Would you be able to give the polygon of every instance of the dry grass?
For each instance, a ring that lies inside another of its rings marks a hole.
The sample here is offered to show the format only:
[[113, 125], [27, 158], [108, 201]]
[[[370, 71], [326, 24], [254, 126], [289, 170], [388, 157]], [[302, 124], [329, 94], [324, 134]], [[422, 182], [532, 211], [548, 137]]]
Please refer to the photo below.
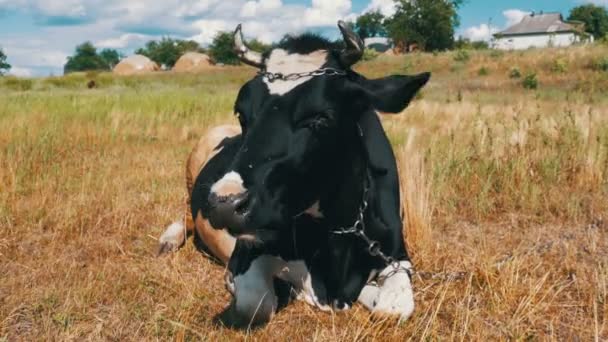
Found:
[[[97, 75], [101, 89], [85, 90], [87, 75], [31, 81], [24, 86], [9, 80], [0, 81], [0, 150], [0, 324], [1, 340], [307, 340], [608, 340], [608, 228], [606, 224], [608, 179], [608, 101], [604, 92], [608, 74], [592, 70], [588, 64], [608, 50], [602, 47], [493, 55], [489, 53], [472, 54], [469, 63], [455, 62], [451, 54], [382, 58], [360, 66], [367, 75], [434, 70], [434, 78], [418, 101], [404, 114], [383, 120], [399, 156], [407, 240], [418, 274], [414, 279], [417, 307], [414, 317], [403, 324], [372, 318], [359, 306], [346, 313], [329, 315], [297, 302], [276, 316], [268, 327], [250, 334], [213, 327], [209, 321], [229, 300], [223, 286], [223, 269], [203, 258], [190, 243], [179, 253], [164, 259], [153, 258], [157, 240], [165, 225], [180, 216], [184, 192], [183, 166], [188, 152], [206, 127], [233, 119], [228, 114], [240, 83], [253, 73], [248, 69], [229, 69], [223, 74], [113, 78], [107, 75]], [[538, 73], [541, 84], [538, 91], [527, 91], [507, 75], [513, 65]], [[567, 61], [568, 72], [556, 73], [552, 67], [557, 57]], [[488, 76], [477, 76], [482, 65], [488, 69]]]

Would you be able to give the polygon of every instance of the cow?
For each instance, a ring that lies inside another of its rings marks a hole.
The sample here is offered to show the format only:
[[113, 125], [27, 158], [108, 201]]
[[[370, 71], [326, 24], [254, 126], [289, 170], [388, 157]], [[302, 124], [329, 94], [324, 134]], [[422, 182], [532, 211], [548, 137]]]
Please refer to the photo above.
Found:
[[396, 159], [379, 119], [378, 113], [401, 113], [429, 79], [430, 73], [409, 76], [395, 75], [378, 79], [367, 79], [350, 68], [362, 58], [364, 46], [362, 40], [341, 20], [338, 25], [344, 40], [342, 48], [318, 36], [306, 34], [285, 39], [268, 53], [262, 54], [250, 50], [244, 42], [240, 24], [234, 33], [235, 49], [243, 62], [260, 70], [258, 74], [240, 88], [234, 107], [241, 128], [227, 127], [211, 130], [199, 143], [189, 158], [187, 174], [189, 209], [184, 223], [173, 223], [161, 237], [159, 251], [163, 253], [180, 247], [188, 234], [193, 234], [198, 245], [221, 263], [227, 265], [226, 286], [233, 295], [232, 303], [215, 319], [225, 325], [239, 329], [263, 325], [294, 296], [324, 311], [347, 310], [357, 301], [374, 313], [396, 316], [406, 320], [414, 311], [411, 277], [412, 265], [405, 246], [400, 208], [399, 187]]

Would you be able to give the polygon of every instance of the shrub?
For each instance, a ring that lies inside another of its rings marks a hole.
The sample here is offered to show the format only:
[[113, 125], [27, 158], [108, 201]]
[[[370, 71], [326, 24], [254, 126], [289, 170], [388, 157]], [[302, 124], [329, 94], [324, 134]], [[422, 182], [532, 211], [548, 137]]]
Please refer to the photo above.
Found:
[[520, 71], [517, 67], [510, 69], [509, 76], [510, 78], [515, 79], [521, 78], [522, 75]]
[[566, 60], [561, 59], [557, 59], [555, 60], [554, 60], [552, 65], [551, 67], [551, 71], [555, 73], [565, 73], [567, 70], [568, 69]]
[[526, 89], [537, 89], [538, 87], [538, 81], [536, 73], [531, 73], [526, 75], [522, 82], [523, 87]]
[[485, 76], [489, 75], [489, 70], [485, 67], [481, 67], [478, 71], [478, 75], [481, 76]]
[[454, 60], [458, 62], [466, 62], [470, 59], [470, 55], [468, 51], [466, 50], [457, 50], [454, 56]]
[[597, 71], [599, 71], [608, 72], [608, 57], [604, 57], [602, 58], [597, 60], [593, 62], [592, 68]]
[[5, 79], [0, 83], [1, 87], [5, 87], [12, 90], [23, 91], [31, 90], [33, 86], [33, 81], [30, 79], [20, 78], [11, 76], [3, 78]]
[[367, 48], [364, 51], [364, 53], [362, 59], [365, 61], [369, 61], [374, 59], [378, 57], [379, 55], [379, 54], [376, 50]]
[[491, 57], [496, 59], [500, 58], [504, 56], [504, 52], [500, 50], [492, 50], [490, 54]]

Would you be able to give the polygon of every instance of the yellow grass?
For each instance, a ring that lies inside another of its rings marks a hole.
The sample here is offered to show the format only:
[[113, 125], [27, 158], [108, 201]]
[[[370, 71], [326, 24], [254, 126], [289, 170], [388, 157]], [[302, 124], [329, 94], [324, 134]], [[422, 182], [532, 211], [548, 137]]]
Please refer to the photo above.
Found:
[[[405, 323], [371, 317], [360, 305], [347, 313], [326, 314], [297, 302], [275, 316], [269, 327], [253, 332], [237, 332], [212, 326], [211, 319], [229, 300], [223, 284], [223, 269], [201, 256], [189, 242], [183, 250], [167, 258], [155, 259], [156, 240], [166, 225], [182, 215], [185, 184], [183, 168], [188, 152], [208, 126], [236, 120], [229, 115], [239, 86], [255, 72], [245, 67], [198, 75], [162, 75], [121, 78], [104, 75], [79, 75], [39, 80], [0, 79], [0, 341], [27, 340], [345, 340], [608, 340], [608, 227], [604, 221], [607, 213], [608, 73], [591, 69], [592, 61], [608, 53], [604, 46], [495, 55], [489, 52], [472, 53], [469, 62], [455, 62], [452, 53], [378, 59], [358, 66], [362, 73], [373, 76], [407, 72], [434, 71], [432, 82], [404, 114], [383, 118], [399, 159], [406, 240], [418, 273], [414, 277], [417, 308], [413, 317]], [[523, 90], [520, 79], [509, 79], [509, 70], [516, 65], [524, 73], [537, 72], [540, 83], [538, 91]], [[555, 72], [555, 58], [564, 59], [568, 72]], [[96, 78], [99, 89], [86, 90], [88, 78]], [[479, 67], [488, 68], [488, 76], [478, 76]]]

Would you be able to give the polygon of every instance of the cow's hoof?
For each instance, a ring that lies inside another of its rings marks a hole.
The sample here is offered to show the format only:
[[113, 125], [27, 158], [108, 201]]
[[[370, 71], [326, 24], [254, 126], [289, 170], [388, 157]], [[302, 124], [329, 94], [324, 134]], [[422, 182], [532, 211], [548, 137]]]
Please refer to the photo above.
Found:
[[[413, 291], [409, 274], [404, 271], [395, 272], [392, 266], [388, 266], [379, 276], [380, 278], [385, 277], [381, 286], [374, 288], [365, 288], [358, 300], [375, 314], [382, 316], [398, 316], [401, 321], [407, 320], [412, 314], [415, 308]], [[401, 261], [400, 266], [407, 269], [411, 269], [411, 263], [407, 261]]]
[[156, 255], [159, 257], [178, 250], [182, 246], [184, 245], [186, 233], [183, 223], [179, 222], [174, 222], [166, 229], [159, 239], [159, 243]]

